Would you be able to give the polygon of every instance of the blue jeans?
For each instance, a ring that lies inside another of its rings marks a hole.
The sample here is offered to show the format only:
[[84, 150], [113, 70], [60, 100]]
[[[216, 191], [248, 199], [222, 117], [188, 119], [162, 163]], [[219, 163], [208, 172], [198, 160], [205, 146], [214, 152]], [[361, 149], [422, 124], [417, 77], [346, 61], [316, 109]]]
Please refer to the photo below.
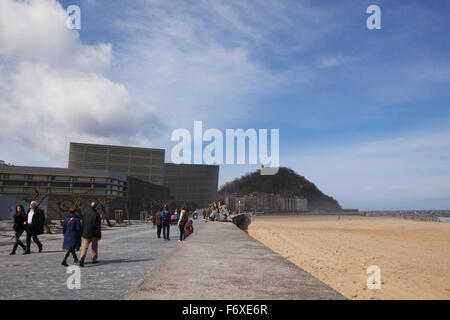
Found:
[[171, 239], [169, 238], [170, 228], [170, 223], [164, 223], [166, 224], [162, 224], [163, 233], [164, 239]]
[[186, 236], [185, 235], [184, 224], [182, 227], [181, 225], [179, 226], [180, 232], [180, 241], [181, 241], [185, 240]]

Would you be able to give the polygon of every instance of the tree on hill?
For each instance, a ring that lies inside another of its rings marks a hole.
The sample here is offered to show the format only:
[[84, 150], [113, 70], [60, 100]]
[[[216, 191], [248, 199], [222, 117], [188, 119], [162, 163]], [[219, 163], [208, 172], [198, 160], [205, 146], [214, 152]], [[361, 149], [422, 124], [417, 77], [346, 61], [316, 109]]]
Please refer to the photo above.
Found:
[[308, 202], [308, 209], [313, 210], [340, 210], [342, 209], [338, 202], [331, 197], [324, 194], [312, 183], [304, 177], [299, 175], [289, 168], [281, 167], [276, 175], [261, 175], [259, 170], [245, 175], [223, 185], [219, 191], [219, 195], [226, 193], [235, 193], [245, 195], [255, 192], [263, 192], [271, 194], [277, 194], [297, 196], [306, 198]]

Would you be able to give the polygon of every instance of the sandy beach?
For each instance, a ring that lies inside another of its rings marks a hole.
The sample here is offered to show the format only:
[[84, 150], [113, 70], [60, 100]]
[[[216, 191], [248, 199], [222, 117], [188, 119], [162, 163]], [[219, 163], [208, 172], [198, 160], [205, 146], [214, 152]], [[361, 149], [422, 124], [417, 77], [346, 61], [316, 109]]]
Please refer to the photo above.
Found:
[[[255, 216], [252, 220], [248, 231], [250, 235], [287, 259], [332, 287], [350, 299], [450, 299], [450, 223], [415, 221], [398, 218], [349, 216], [315, 216]], [[381, 288], [368, 290], [366, 282], [370, 274], [365, 273], [370, 265], [377, 265], [381, 271]]]

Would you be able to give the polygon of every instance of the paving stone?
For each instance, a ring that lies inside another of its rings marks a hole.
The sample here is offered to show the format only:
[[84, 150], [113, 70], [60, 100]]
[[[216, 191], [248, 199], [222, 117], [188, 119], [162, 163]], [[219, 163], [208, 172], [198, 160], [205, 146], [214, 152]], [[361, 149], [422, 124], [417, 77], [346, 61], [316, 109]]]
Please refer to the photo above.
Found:
[[[39, 253], [36, 245], [32, 242], [30, 255], [22, 255], [22, 248], [18, 248], [16, 255], [8, 256], [14, 243], [11, 239], [13, 232], [11, 231], [12, 225], [9, 221], [0, 221], [0, 299], [122, 299], [135, 286], [166, 256], [175, 248], [179, 246], [179, 229], [175, 226], [171, 226], [171, 241], [165, 241], [162, 237], [158, 239], [156, 235], [156, 227], [152, 228], [151, 224], [144, 225], [138, 224], [125, 227], [108, 228], [102, 231], [102, 239], [99, 243], [99, 263], [94, 265], [90, 263], [90, 249], [86, 258], [85, 267], [80, 269], [81, 275], [81, 289], [68, 289], [66, 283], [69, 275], [66, 268], [60, 264], [65, 252], [62, 248], [62, 234], [46, 234], [38, 236], [44, 247], [43, 253]], [[204, 224], [203, 220], [194, 220], [194, 231]], [[69, 256], [68, 265], [75, 265]], [[25, 243], [25, 233], [20, 239]], [[78, 258], [81, 252], [77, 252]]]

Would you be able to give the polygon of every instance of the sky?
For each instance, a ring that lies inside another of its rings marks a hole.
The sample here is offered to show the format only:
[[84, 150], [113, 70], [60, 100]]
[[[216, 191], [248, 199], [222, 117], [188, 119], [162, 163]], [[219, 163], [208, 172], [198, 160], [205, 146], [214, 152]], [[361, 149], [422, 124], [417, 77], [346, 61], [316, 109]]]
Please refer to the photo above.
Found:
[[[102, 143], [166, 149], [166, 161], [171, 162], [171, 150], [176, 143], [169, 139], [176, 128], [193, 129], [194, 120], [202, 120], [204, 129], [215, 128], [225, 133], [226, 129], [279, 129], [281, 166], [287, 166], [314, 183], [322, 191], [338, 200], [343, 207], [365, 210], [402, 209], [450, 209], [450, 24], [450, 1], [379, 1], [375, 0], [315, 1], [288, 0], [236, 1], [70, 0], [35, 0], [23, 1], [1, 0], [0, 8], [0, 159], [18, 165], [67, 166], [69, 142]], [[256, 169], [260, 165], [235, 165], [220, 165], [219, 185]], [[377, 4], [381, 10], [381, 30], [369, 30], [366, 25], [368, 5]], [[68, 30], [66, 7], [74, 4], [81, 8], [81, 30]]]

